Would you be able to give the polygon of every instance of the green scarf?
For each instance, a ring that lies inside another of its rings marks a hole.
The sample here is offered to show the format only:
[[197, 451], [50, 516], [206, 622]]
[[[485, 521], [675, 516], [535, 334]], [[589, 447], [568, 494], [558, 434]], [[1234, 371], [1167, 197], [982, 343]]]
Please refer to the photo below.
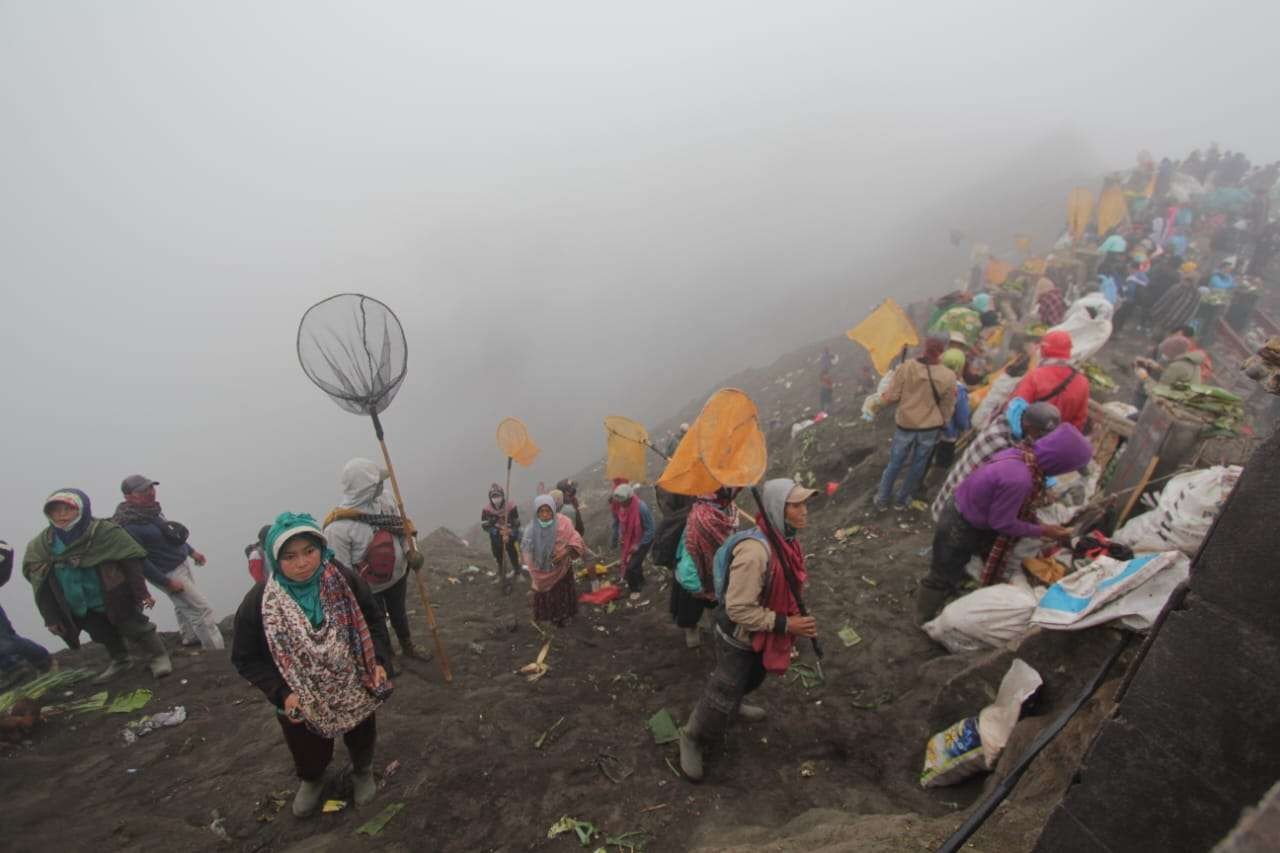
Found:
[[92, 568], [106, 562], [116, 562], [131, 559], [145, 559], [148, 553], [123, 528], [105, 519], [94, 519], [84, 534], [55, 556], [53, 549], [53, 527], [48, 527], [29, 542], [25, 551], [22, 564], [22, 573], [36, 591], [45, 581], [55, 562], [75, 568]]
[[[320, 582], [325, 564], [333, 559], [333, 553], [327, 546], [322, 530], [310, 514], [285, 512], [277, 517], [265, 539], [265, 555], [271, 571], [271, 582], [278, 583], [299, 606], [307, 616], [313, 628], [317, 628], [324, 622], [324, 611], [320, 596]], [[276, 543], [283, 535], [289, 538], [303, 533], [312, 535], [322, 543], [322, 557], [320, 565], [310, 578], [304, 581], [292, 581], [281, 571], [276, 558]]]

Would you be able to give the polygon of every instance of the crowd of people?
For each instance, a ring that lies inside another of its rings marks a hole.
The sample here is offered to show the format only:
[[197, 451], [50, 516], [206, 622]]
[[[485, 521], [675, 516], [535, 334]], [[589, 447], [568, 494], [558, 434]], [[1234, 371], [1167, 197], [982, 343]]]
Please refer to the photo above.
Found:
[[[1179, 162], [1143, 160], [1134, 172], [1108, 182], [1126, 194], [1128, 213], [1106, 229], [1068, 230], [1049, 255], [1013, 267], [980, 252], [964, 290], [945, 295], [929, 307], [924, 339], [914, 357], [905, 353], [863, 407], [867, 416], [893, 406], [894, 430], [887, 464], [869, 496], [870, 513], [929, 511], [935, 524], [930, 563], [916, 594], [916, 621], [926, 623], [966, 582], [966, 569], [977, 556], [983, 584], [1000, 579], [1017, 540], [1068, 541], [1071, 529], [1037, 520], [1037, 511], [1055, 500], [1054, 479], [1086, 468], [1094, 454], [1088, 437], [1091, 385], [1081, 365], [1128, 321], [1151, 343], [1139, 366], [1148, 382], [1195, 384], [1212, 380], [1212, 360], [1201, 342], [1215, 316], [1201, 310], [1213, 294], [1238, 291], [1250, 277], [1266, 276], [1278, 242], [1269, 206], [1280, 164], [1255, 169], [1242, 154], [1212, 149]], [[272, 706], [301, 781], [292, 810], [303, 817], [319, 807], [323, 776], [340, 735], [351, 755], [356, 803], [368, 802], [376, 793], [372, 775], [377, 709], [391, 696], [396, 671], [393, 631], [402, 657], [427, 657], [415, 644], [405, 607], [409, 577], [423, 566], [414, 526], [383, 491], [389, 472], [370, 460], [356, 458], [340, 474], [341, 498], [321, 523], [308, 514], [281, 513], [244, 549], [254, 584], [236, 612], [231, 661]], [[717, 660], [699, 701], [680, 732], [680, 766], [691, 781], [704, 778], [704, 753], [735, 720], [761, 721], [765, 709], [745, 701], [767, 676], [788, 670], [796, 638], [815, 638], [818, 624], [801, 603], [807, 575], [801, 535], [815, 491], [788, 479], [770, 479], [762, 487], [763, 511], [740, 529], [737, 488], [686, 498], [658, 493], [659, 517], [631, 482], [615, 481], [609, 497], [618, 586], [640, 598], [648, 559], [672, 571], [670, 614], [691, 649], [702, 644], [700, 627], [708, 614]], [[130, 667], [129, 643], [141, 651], [157, 679], [173, 672], [172, 660], [147, 612], [156, 604], [148, 583], [172, 601], [183, 645], [221, 650], [224, 641], [192, 569], [206, 564], [185, 526], [163, 515], [154, 479], [134, 474], [121, 481], [121, 500], [110, 519], [94, 517], [88, 495], [74, 487], [55, 490], [42, 503], [47, 525], [28, 543], [20, 565], [45, 626], [73, 649], [84, 632], [108, 651], [109, 663], [93, 680], [109, 682]], [[493, 483], [480, 513], [503, 593], [527, 577], [533, 621], [562, 627], [578, 613], [578, 567], [601, 558], [588, 547], [577, 483], [567, 478], [534, 498], [527, 522], [502, 486]], [[0, 610], [0, 661], [6, 685], [54, 666], [48, 650], [16, 633]], [[833, 369], [839, 358], [828, 347], [819, 360], [819, 403], [824, 411], [835, 407]], [[14, 550], [0, 542], [0, 585], [12, 574]], [[688, 425], [666, 447], [674, 454]], [[1189, 196], [1185, 177], [1200, 189]]]

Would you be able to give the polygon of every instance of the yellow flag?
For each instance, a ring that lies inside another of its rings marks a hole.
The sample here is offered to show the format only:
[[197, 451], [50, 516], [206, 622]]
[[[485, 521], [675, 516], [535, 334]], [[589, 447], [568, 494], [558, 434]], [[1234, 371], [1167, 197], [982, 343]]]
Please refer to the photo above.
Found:
[[859, 324], [846, 333], [848, 338], [864, 346], [868, 351], [876, 369], [882, 376], [887, 372], [892, 362], [901, 352], [904, 346], [916, 346], [920, 341], [911, 321], [902, 309], [892, 298], [888, 298]]
[[1117, 184], [1112, 184], [1104, 190], [1098, 202], [1097, 217], [1098, 235], [1104, 235], [1123, 220], [1127, 214], [1127, 205], [1122, 188]]
[[698, 495], [713, 492], [722, 486], [741, 487], [753, 485], [762, 478], [767, 467], [767, 450], [764, 436], [759, 427], [756, 405], [744, 392], [731, 388], [718, 390], [709, 400], [680, 443], [656, 485], [673, 494]]
[[1086, 188], [1077, 188], [1072, 190], [1068, 197], [1067, 210], [1068, 224], [1074, 239], [1079, 240], [1091, 220], [1094, 201], [1092, 193]]
[[643, 483], [647, 481], [647, 446], [649, 442], [649, 436], [644, 426], [628, 418], [617, 416], [609, 416], [604, 419], [607, 452], [605, 475], [607, 479], [623, 478], [633, 483]]
[[497, 441], [504, 454], [524, 467], [530, 466], [540, 451], [538, 447], [529, 436], [525, 425], [517, 418], [509, 417], [500, 422], [497, 432]]

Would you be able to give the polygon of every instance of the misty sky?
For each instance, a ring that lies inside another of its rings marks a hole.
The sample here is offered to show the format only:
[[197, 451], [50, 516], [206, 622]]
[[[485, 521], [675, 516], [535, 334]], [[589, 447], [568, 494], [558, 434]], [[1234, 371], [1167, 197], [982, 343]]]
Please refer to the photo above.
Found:
[[[1064, 187], [1131, 164], [1140, 148], [1177, 157], [1214, 139], [1259, 161], [1280, 158], [1274, 49], [1280, 4], [1256, 2], [902, 3], [575, 3], [62, 2], [0, 0], [0, 271], [6, 411], [0, 536], [20, 548], [42, 525], [41, 500], [58, 486], [80, 486], [109, 517], [123, 476], [137, 471], [161, 480], [160, 501], [211, 560], [197, 575], [223, 616], [249, 585], [240, 549], [281, 509], [323, 513], [338, 500], [337, 472], [350, 456], [378, 454], [368, 421], [342, 412], [305, 379], [293, 353], [297, 321], [311, 302], [351, 289], [378, 297], [398, 311], [409, 339], [409, 378], [384, 419], [411, 513], [422, 528], [468, 526], [504, 465], [492, 437], [501, 416], [523, 416], [544, 452], [532, 471], [517, 476], [517, 497], [593, 462], [602, 451], [601, 417], [620, 413], [656, 423], [727, 375], [846, 328], [888, 292], [905, 299], [946, 289], [969, 253], [945, 243], [951, 224], [999, 247], [1016, 227], [1049, 237], [1060, 219], [1051, 202]], [[47, 640], [20, 576], [0, 596], [18, 628]], [[161, 597], [159, 621], [172, 627], [172, 606]]]

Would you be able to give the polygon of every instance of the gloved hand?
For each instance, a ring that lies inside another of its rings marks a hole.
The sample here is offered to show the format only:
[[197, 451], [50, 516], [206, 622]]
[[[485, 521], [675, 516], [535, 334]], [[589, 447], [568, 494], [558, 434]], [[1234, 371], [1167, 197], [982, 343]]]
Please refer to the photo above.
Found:
[[1015, 397], [1010, 400], [1006, 409], [1005, 417], [1011, 428], [1013, 435], [1016, 439], [1021, 440], [1024, 436], [1022, 425], [1022, 416], [1029, 404], [1023, 398]]
[[420, 571], [425, 564], [425, 557], [422, 552], [415, 549], [406, 553], [406, 564], [408, 568], [414, 571]]

